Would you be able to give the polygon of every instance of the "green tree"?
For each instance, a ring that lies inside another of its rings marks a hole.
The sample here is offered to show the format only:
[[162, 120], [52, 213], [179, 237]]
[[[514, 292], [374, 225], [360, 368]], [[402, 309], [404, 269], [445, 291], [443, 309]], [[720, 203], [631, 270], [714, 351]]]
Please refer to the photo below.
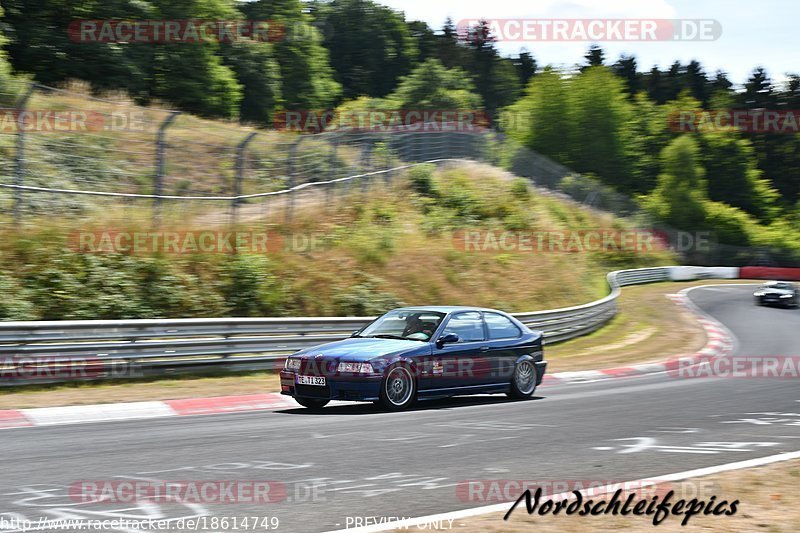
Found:
[[705, 221], [705, 209], [704, 204], [707, 200], [705, 172], [701, 165], [699, 150], [696, 141], [689, 136], [684, 135], [676, 138], [661, 153], [662, 171], [658, 179], [658, 184], [654, 191], [644, 199], [643, 203], [646, 208], [663, 222], [677, 229], [694, 231], [704, 227]]
[[536, 73], [537, 69], [537, 63], [533, 55], [525, 49], [523, 49], [516, 58], [515, 57], [512, 61], [520, 79], [521, 87], [527, 87], [530, 80]]
[[13, 36], [7, 48], [12, 65], [16, 71], [31, 74], [36, 81], [48, 85], [54, 85], [70, 79], [80, 79], [88, 81], [97, 89], [127, 89], [130, 84], [137, 82], [146, 85], [152, 80], [151, 69], [147, 69], [149, 47], [131, 46], [108, 43], [90, 43], [80, 42], [68, 32], [70, 22], [82, 19], [144, 19], [159, 18], [153, 4], [119, 0], [70, 2], [66, 0], [4, 0], [5, 12], [2, 20], [12, 31]]
[[[1, 31], [0, 34], [0, 104], [12, 105], [16, 99], [17, 88], [13, 82], [11, 67], [8, 61], [4, 48], [8, 41]], [[0, 19], [2, 19], [3, 13], [2, 7], [0, 5]]]
[[510, 137], [533, 150], [562, 162], [566, 163], [568, 155], [567, 146], [564, 141], [567, 135], [568, 124], [567, 109], [567, 89], [565, 81], [558, 72], [547, 66], [543, 71], [532, 79], [526, 89], [524, 96], [507, 108], [501, 116], [501, 124]]
[[633, 99], [633, 112], [629, 126], [627, 151], [632, 162], [632, 170], [635, 180], [632, 188], [633, 192], [647, 194], [656, 186], [661, 167], [661, 152], [676, 134], [669, 129], [669, 120], [672, 113], [687, 109], [699, 109], [699, 104], [692, 99], [688, 98], [684, 101], [677, 102], [672, 105], [659, 105], [648, 98], [645, 92], [639, 92]]
[[334, 0], [329, 3], [323, 4], [317, 15], [324, 26], [331, 28], [331, 32], [325, 36], [324, 44], [330, 55], [330, 62], [343, 89], [343, 96], [348, 99], [363, 95], [382, 98], [396, 88], [398, 80], [410, 72], [419, 53], [403, 14], [369, 0]]
[[388, 98], [397, 104], [400, 109], [464, 109], [471, 110], [480, 109], [482, 105], [480, 96], [475, 92], [475, 87], [463, 71], [459, 69], [448, 69], [439, 61], [435, 59], [430, 59], [416, 67], [400, 84], [397, 88]]
[[415, 63], [423, 62], [430, 58], [435, 57], [437, 44], [437, 37], [432, 29], [423, 21], [409, 21], [407, 23], [412, 40], [417, 44], [417, 56], [415, 59]]
[[[323, 45], [323, 36], [308, 13], [304, 13], [304, 5], [298, 0], [259, 0], [241, 4], [241, 8], [248, 19], [272, 21], [284, 29], [284, 35], [274, 43], [273, 52], [280, 69], [282, 104], [288, 110], [319, 110], [331, 107], [339, 100], [341, 93], [341, 85], [335, 81], [327, 49]], [[321, 5], [312, 5], [312, 12], [321, 9]], [[324, 21], [317, 21], [318, 25], [323, 26]]]
[[455, 27], [451, 18], [448, 17], [445, 22], [440, 33], [436, 35], [437, 39], [436, 56], [446, 68], [463, 68], [468, 62], [468, 51], [464, 45], [464, 40], [466, 36], [459, 36], [459, 29]]
[[257, 42], [245, 40], [228, 45], [222, 49], [225, 64], [233, 70], [237, 80], [242, 86], [242, 100], [240, 105], [239, 114], [240, 121], [256, 123], [266, 127], [272, 124], [273, 116], [281, 101], [281, 88], [280, 67], [275, 56], [272, 44], [267, 42]]
[[500, 57], [494, 45], [496, 38], [492, 35], [488, 21], [482, 20], [469, 30], [466, 42], [470, 52], [469, 63], [464, 67], [471, 75], [477, 90], [481, 96], [487, 112], [493, 117], [497, 110], [510, 104], [518, 98], [520, 86], [518, 77], [512, 61]]
[[605, 58], [605, 54], [601, 47], [596, 44], [592, 44], [585, 55], [586, 64], [582, 68], [582, 70], [593, 67], [599, 67], [604, 65]]
[[633, 108], [627, 98], [623, 82], [606, 67], [591, 67], [570, 81], [567, 96], [567, 143], [569, 151], [569, 162], [576, 171], [586, 173], [594, 173], [604, 182], [626, 192], [630, 192], [636, 189], [627, 147], [630, 141], [628, 126], [631, 120]]
[[615, 74], [625, 81], [627, 94], [632, 98], [638, 93], [641, 88], [641, 78], [637, 70], [637, 65], [635, 57], [631, 55], [628, 56], [622, 55], [612, 67]]
[[156, 82], [154, 96], [176, 105], [180, 109], [202, 116], [232, 118], [237, 116], [242, 95], [242, 88], [238, 83], [232, 70], [222, 64], [222, 60], [211, 47], [179, 44], [170, 44], [163, 47], [156, 56]]
[[778, 214], [775, 204], [779, 195], [762, 176], [762, 172], [757, 168], [757, 160], [751, 141], [741, 138], [736, 132], [724, 132], [710, 131], [699, 136], [701, 151], [701, 162], [707, 173], [708, 179], [708, 195], [711, 200], [722, 202], [741, 209], [746, 212], [765, 222], [771, 222]]

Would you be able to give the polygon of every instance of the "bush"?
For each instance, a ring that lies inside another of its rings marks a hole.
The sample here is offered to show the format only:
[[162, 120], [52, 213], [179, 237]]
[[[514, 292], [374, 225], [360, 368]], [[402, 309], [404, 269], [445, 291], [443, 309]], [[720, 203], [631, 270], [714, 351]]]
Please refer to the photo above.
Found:
[[28, 299], [30, 294], [14, 280], [4, 274], [0, 274], [0, 293], [4, 296], [0, 300], [0, 320], [32, 320], [37, 318], [34, 312], [34, 307]]
[[519, 199], [528, 200], [530, 197], [529, 181], [524, 178], [515, 178], [512, 184], [511, 189], [511, 193], [514, 197]]
[[336, 292], [333, 299], [335, 314], [342, 316], [376, 316], [394, 308], [401, 307], [405, 305], [397, 298], [391, 294], [377, 289], [377, 279], [369, 278], [362, 283], [346, 289], [341, 289]]
[[228, 308], [228, 313], [232, 316], [267, 316], [275, 314], [280, 311], [282, 298], [274, 277], [270, 274], [269, 264], [265, 258], [252, 255], [238, 255], [232, 257], [225, 266], [226, 279], [222, 286], [222, 293]]
[[434, 183], [433, 177], [436, 167], [432, 164], [424, 164], [413, 167], [409, 172], [409, 175], [412, 187], [416, 192], [424, 196], [435, 197], [438, 195]]

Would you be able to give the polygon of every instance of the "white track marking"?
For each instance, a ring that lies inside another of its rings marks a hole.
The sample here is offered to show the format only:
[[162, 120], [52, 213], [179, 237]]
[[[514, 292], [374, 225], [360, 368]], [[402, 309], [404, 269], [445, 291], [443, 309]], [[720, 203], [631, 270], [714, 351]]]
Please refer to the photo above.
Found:
[[[414, 528], [421, 524], [427, 524], [447, 520], [456, 520], [474, 516], [504, 512], [508, 511], [513, 502], [502, 503], [450, 512], [407, 519], [366, 526], [342, 529], [328, 532], [326, 533], [367, 533]], [[800, 459], [800, 451], [794, 451], [780, 454], [698, 469], [633, 481], [629, 482], [631, 486], [638, 486], [647, 481], [655, 480], [659, 483], [679, 481], [716, 474], [724, 472], [756, 467], [789, 460]], [[593, 494], [609, 493], [619, 488], [619, 484], [591, 489]], [[572, 497], [572, 492], [554, 495], [548, 498], [554, 500]], [[519, 513], [525, 514], [524, 508]]]

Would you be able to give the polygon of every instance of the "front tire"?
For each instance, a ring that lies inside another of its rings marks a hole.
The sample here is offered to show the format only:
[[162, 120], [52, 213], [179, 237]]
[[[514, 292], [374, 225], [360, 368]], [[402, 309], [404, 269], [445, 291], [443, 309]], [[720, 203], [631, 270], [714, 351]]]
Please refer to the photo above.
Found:
[[510, 387], [510, 391], [506, 394], [513, 399], [528, 399], [532, 397], [536, 389], [538, 376], [536, 368], [531, 360], [523, 360], [516, 365], [511, 378]]
[[294, 399], [303, 407], [314, 410], [321, 409], [329, 403], [329, 400], [321, 399], [299, 398]]
[[411, 371], [406, 367], [402, 365], [395, 365], [387, 369], [384, 379], [382, 380], [380, 394], [380, 405], [388, 410], [397, 411], [406, 409], [412, 405], [416, 399], [416, 381]]

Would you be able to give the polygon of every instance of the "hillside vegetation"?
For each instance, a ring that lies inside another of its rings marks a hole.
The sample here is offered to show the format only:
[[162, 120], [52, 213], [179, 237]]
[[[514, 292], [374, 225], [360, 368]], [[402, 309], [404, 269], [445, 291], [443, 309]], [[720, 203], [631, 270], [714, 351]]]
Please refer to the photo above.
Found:
[[[583, 303], [606, 294], [605, 274], [609, 269], [671, 263], [675, 259], [664, 253], [603, 252], [583, 253], [553, 252], [467, 252], [453, 240], [453, 232], [462, 229], [491, 230], [570, 230], [626, 227], [630, 224], [531, 189], [527, 181], [486, 165], [470, 164], [436, 168], [431, 165], [419, 166], [389, 182], [375, 180], [368, 191], [353, 187], [334, 203], [313, 195], [298, 203], [291, 223], [286, 223], [277, 200], [264, 218], [254, 216], [233, 229], [283, 235], [284, 247], [259, 254], [189, 253], [79, 253], [74, 250], [74, 231], [148, 231], [150, 227], [134, 222], [115, 225], [60, 222], [42, 223], [21, 233], [6, 234], [0, 244], [0, 290], [5, 296], [0, 305], [1, 319], [90, 319], [229, 316], [371, 315], [401, 304], [456, 304], [490, 306], [512, 311], [528, 311]], [[171, 226], [179, 231], [215, 229], [213, 220], [199, 218]]]

